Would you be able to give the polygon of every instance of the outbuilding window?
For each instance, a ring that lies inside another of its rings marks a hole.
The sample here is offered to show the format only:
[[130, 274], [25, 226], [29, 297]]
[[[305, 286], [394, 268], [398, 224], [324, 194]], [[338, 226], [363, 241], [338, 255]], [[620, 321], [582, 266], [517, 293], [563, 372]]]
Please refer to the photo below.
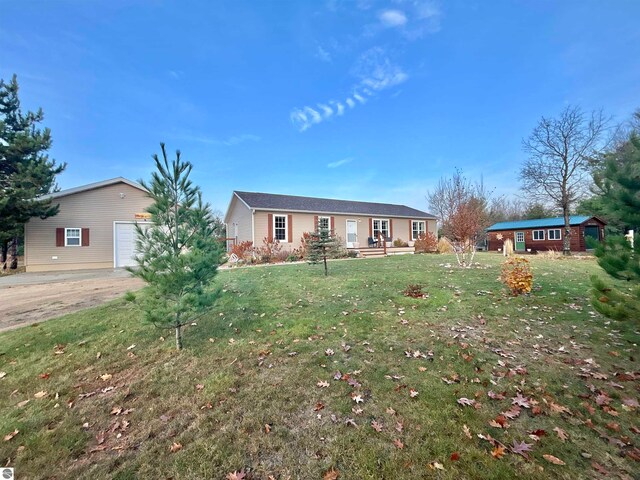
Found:
[[544, 230], [534, 230], [533, 233], [533, 240], [545, 240], [545, 237]]
[[81, 228], [65, 228], [65, 246], [81, 246]]
[[561, 240], [561, 229], [552, 229], [548, 230], [548, 239], [551, 240]]

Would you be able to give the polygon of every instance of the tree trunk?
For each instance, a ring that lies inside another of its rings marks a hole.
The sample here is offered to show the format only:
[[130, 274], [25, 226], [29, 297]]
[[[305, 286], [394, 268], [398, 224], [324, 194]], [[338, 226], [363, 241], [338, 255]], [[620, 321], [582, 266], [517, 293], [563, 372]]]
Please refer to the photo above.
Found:
[[10, 250], [10, 255], [11, 259], [10, 266], [9, 268], [12, 270], [16, 270], [18, 267], [18, 238], [14, 237], [11, 243]]
[[325, 252], [324, 257], [324, 270], [325, 276], [328, 276], [327, 258], [326, 253]]
[[564, 207], [563, 209], [565, 232], [564, 230], [563, 243], [563, 255], [567, 256], [571, 255], [570, 247], [571, 243], [571, 237], [570, 220], [569, 211], [568, 207]]
[[176, 348], [179, 352], [181, 350], [183, 345], [182, 342], [182, 338], [181, 325], [179, 325], [175, 327], [176, 344]]
[[7, 263], [8, 253], [8, 242], [3, 242], [1, 247], [0, 256], [0, 262], [2, 265], [2, 270], [6, 270], [7, 266], [6, 261]]

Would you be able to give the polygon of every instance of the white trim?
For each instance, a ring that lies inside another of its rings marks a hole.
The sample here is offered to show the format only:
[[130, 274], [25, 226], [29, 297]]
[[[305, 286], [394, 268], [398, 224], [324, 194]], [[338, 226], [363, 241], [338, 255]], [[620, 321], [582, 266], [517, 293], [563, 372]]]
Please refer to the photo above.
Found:
[[[65, 227], [64, 230], [64, 246], [67, 247], [78, 247], [82, 246], [82, 228], [74, 227]], [[69, 245], [68, 242], [68, 236], [67, 234], [68, 230], [78, 230], [79, 232], [79, 236], [77, 237], [71, 237], [74, 238], [78, 238], [78, 244], [76, 245]]]
[[[273, 230], [273, 240], [277, 240], [280, 244], [288, 244], [289, 232], [289, 222], [288, 215], [284, 214], [286, 215], [273, 215], [272, 217], [273, 226], [272, 224]], [[284, 217], [285, 221], [285, 231], [284, 240], [280, 240], [276, 238], [276, 217]]]
[[349, 218], [345, 219], [345, 239], [346, 247], [349, 248], [357, 248], [354, 246], [349, 247], [348, 234], [349, 236], [348, 223], [349, 222], [354, 222], [356, 226], [356, 241], [351, 243], [353, 243], [357, 244], [358, 242], [358, 220], [356, 219], [352, 219]]
[[[384, 239], [386, 242], [386, 238], [390, 238], [390, 234], [391, 234], [390, 230], [391, 226], [389, 218], [373, 218], [372, 216], [371, 225], [372, 235], [374, 239], [375, 241], [376, 239], [375, 232], [375, 228], [374, 224], [376, 220], [380, 222], [385, 221], [387, 222], [387, 234]], [[381, 234], [384, 230], [382, 228], [382, 223], [380, 223], [379, 233], [380, 232]], [[393, 241], [393, 239], [390, 240]]]
[[[546, 237], [545, 236], [545, 230], [543, 229], [533, 229], [532, 232], [532, 240], [535, 241], [544, 241]], [[542, 232], [542, 238], [535, 238], [535, 232]]]
[[255, 209], [251, 209], [251, 237], [252, 245], [256, 247], [255, 238], [255, 213], [256, 213]]
[[423, 223], [424, 225], [424, 234], [425, 236], [428, 231], [428, 225], [426, 220], [411, 220], [411, 229], [410, 233], [411, 241], [415, 241], [418, 239], [413, 237], [413, 223]]
[[115, 178], [93, 183], [56, 192], [38, 197], [39, 200], [53, 199], [87, 191], [112, 185], [119, 183], [123, 183], [145, 192], [148, 192], [143, 186], [138, 183], [134, 182], [123, 177], [117, 177]]
[[[552, 241], [557, 241], [562, 240], [562, 228], [551, 228], [553, 229], [548, 229], [547, 234], [547, 238]], [[559, 238], [550, 238], [549, 232], [553, 232], [551, 231], [557, 231], [559, 235]]]
[[313, 226], [316, 228], [318, 228], [321, 219], [327, 219], [328, 230], [331, 231], [331, 216], [323, 215], [318, 215], [318, 225]]
[[226, 222], [228, 221], [228, 217], [230, 212], [232, 203], [233, 203], [233, 199], [237, 197], [249, 210], [254, 210], [234, 191], [231, 198], [225, 215], [224, 220]]
[[[514, 247], [515, 249], [517, 243], [521, 243], [525, 244], [525, 249], [526, 247], [526, 236], [524, 231], [517, 231], [515, 232], [514, 233]], [[522, 236], [522, 241], [517, 240], [518, 236], [518, 234], [521, 234]]]

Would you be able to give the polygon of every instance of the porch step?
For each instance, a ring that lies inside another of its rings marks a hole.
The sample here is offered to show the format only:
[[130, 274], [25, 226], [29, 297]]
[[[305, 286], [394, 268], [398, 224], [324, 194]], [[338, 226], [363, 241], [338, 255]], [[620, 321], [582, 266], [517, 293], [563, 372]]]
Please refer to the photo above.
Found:
[[[381, 257], [385, 256], [385, 251], [383, 247], [378, 247], [374, 248], [363, 248], [359, 249], [360, 255], [365, 258], [377, 257]], [[387, 247], [386, 251], [386, 255], [410, 254], [414, 253], [414, 247]]]

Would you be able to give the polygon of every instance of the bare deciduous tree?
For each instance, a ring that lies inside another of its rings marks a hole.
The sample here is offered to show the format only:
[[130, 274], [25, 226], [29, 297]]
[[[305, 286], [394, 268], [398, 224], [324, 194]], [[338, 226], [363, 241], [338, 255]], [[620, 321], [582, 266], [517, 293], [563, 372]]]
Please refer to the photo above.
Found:
[[482, 182], [474, 184], [465, 178], [458, 169], [451, 178], [441, 178], [434, 191], [429, 193], [427, 197], [431, 211], [435, 211], [441, 223], [443, 233], [452, 243], [459, 265], [463, 267], [470, 267], [474, 258], [477, 243], [482, 236], [489, 223], [489, 218], [487, 210], [490, 195], [486, 191]]
[[600, 111], [593, 112], [587, 117], [579, 107], [568, 107], [563, 110], [558, 118], [542, 118], [529, 137], [523, 140], [523, 148], [529, 156], [520, 171], [520, 178], [524, 189], [536, 200], [562, 210], [564, 221], [563, 254], [570, 255], [571, 230], [569, 217], [572, 206], [587, 194], [591, 185], [590, 162], [601, 145], [601, 141], [608, 122]]

